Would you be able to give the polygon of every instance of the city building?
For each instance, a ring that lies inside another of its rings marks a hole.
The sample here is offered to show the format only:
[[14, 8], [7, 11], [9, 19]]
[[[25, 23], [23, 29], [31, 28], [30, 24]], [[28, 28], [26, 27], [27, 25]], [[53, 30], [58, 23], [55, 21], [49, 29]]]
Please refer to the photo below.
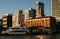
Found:
[[2, 26], [5, 27], [12, 27], [12, 14], [6, 14], [6, 15], [2, 17]]
[[[47, 28], [45, 27], [55, 29], [56, 28], [55, 23], [56, 25], [56, 21], [54, 17], [49, 16], [45, 16], [44, 14], [44, 10], [43, 7], [44, 9], [43, 4], [44, 3], [40, 2], [42, 3], [38, 2], [36, 2], [36, 8], [37, 6], [36, 11], [36, 18], [32, 19], [30, 19], [26, 20], [26, 24], [25, 24], [27, 28], [30, 27], [34, 27], [35, 26], [40, 27], [38, 26], [43, 27], [44, 27]], [[39, 5], [38, 3], [39, 3], [40, 3]], [[39, 7], [38, 8], [38, 6], [39, 6]]]
[[27, 19], [35, 18], [36, 16], [36, 10], [31, 8], [27, 9], [29, 10], [25, 10], [23, 11], [24, 15], [24, 23], [25, 23]]
[[42, 2], [38, 2], [37, 0], [36, 5], [36, 17], [44, 17], [45, 16], [44, 13], [44, 4]]
[[30, 27], [34, 26], [32, 27], [36, 26], [39, 27], [37, 26], [48, 28], [55, 28], [56, 26], [55, 27], [56, 22], [55, 18], [48, 16], [50, 17], [46, 16], [48, 17], [41, 17], [33, 19], [28, 19], [26, 22], [26, 27]]
[[60, 21], [60, 0], [52, 0], [52, 16], [55, 17], [57, 22]]
[[23, 11], [21, 10], [16, 10], [15, 14], [12, 16], [12, 27], [19, 26], [24, 23], [24, 18]]

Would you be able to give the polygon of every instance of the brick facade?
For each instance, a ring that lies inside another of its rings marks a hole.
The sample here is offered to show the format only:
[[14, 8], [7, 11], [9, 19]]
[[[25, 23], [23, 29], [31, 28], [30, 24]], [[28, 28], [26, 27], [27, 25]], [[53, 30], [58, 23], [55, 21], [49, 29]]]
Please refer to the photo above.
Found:
[[[41, 26], [41, 27], [47, 27], [50, 28], [53, 27], [54, 28], [56, 23], [56, 20], [53, 17], [42, 17], [42, 18], [29, 19], [26, 21], [26, 24], [25, 23], [26, 27], [32, 27], [32, 26]], [[53, 26], [54, 26], [54, 27]]]

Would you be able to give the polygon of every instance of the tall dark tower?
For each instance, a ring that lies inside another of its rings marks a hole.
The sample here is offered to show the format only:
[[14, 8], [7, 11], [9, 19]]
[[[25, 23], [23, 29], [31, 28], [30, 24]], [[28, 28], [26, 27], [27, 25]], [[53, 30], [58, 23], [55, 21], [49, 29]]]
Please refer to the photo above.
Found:
[[44, 4], [42, 2], [38, 2], [37, 0], [36, 5], [36, 17], [44, 17], [45, 16], [44, 13]]

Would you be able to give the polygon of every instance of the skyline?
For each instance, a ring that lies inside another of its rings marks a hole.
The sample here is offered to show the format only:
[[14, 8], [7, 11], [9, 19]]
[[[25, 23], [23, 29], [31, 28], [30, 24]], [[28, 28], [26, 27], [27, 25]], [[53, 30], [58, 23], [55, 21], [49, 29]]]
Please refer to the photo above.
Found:
[[[0, 0], [0, 18], [6, 14], [6, 13], [9, 14], [14, 14], [16, 10], [25, 10], [31, 8], [36, 9], [36, 0]], [[52, 16], [52, 12], [51, 9], [52, 11], [51, 6], [51, 0], [38, 0], [38, 2], [43, 2], [44, 4], [44, 11], [45, 15], [50, 16]]]

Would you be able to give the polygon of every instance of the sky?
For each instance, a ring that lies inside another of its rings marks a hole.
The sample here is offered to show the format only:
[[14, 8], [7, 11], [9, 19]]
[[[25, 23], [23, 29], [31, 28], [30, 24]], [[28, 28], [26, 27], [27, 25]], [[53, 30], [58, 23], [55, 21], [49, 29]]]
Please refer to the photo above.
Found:
[[[3, 15], [4, 16], [6, 14], [14, 14], [16, 10], [25, 10], [31, 8], [36, 9], [36, 0], [0, 0], [0, 17], [1, 19]], [[51, 6], [51, 0], [38, 0], [38, 2], [43, 2], [44, 4], [44, 12], [46, 16], [52, 16], [52, 14], [50, 13], [52, 13], [51, 9], [52, 11]]]

